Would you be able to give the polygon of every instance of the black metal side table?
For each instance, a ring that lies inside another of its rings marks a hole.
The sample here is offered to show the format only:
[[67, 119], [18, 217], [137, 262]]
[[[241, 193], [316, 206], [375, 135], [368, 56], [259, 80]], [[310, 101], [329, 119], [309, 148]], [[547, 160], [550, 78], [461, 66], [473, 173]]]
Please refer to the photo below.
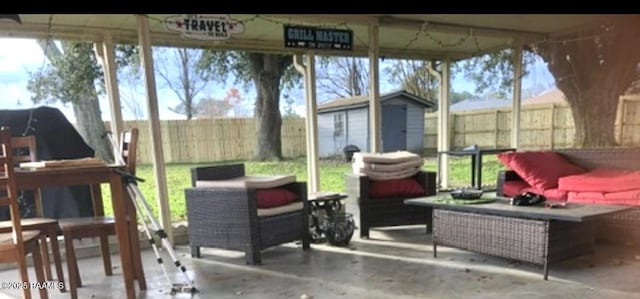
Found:
[[514, 151], [517, 149], [513, 148], [496, 148], [494, 149], [481, 149], [461, 150], [441, 151], [437, 153], [438, 170], [437, 171], [438, 180], [437, 185], [439, 189], [442, 189], [441, 182], [441, 156], [444, 154], [454, 156], [471, 156], [471, 186], [476, 189], [482, 190], [482, 157], [485, 155], [493, 155], [498, 154], [503, 152]]
[[[310, 217], [311, 215], [310, 230], [311, 238], [314, 243], [323, 242], [329, 238], [330, 243], [347, 244], [351, 237], [349, 230], [353, 233], [354, 224], [350, 214], [342, 212], [342, 200], [347, 198], [347, 194], [332, 192], [318, 192], [308, 194], [308, 200], [310, 204]], [[334, 233], [337, 229], [340, 233], [337, 238], [333, 233], [331, 237], [326, 235], [326, 231], [329, 228]], [[321, 215], [324, 210], [326, 222], [322, 220]], [[337, 223], [333, 220], [342, 220], [341, 223]], [[336, 238], [341, 239], [349, 238], [346, 240], [335, 240]]]

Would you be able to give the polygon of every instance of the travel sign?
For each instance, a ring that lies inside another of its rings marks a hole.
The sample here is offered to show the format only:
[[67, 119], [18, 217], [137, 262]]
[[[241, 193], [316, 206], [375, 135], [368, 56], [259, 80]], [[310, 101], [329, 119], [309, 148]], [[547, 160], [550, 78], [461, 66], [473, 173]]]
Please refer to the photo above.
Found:
[[301, 26], [284, 25], [284, 33], [285, 47], [292, 48], [320, 49], [331, 50], [353, 50], [353, 33], [351, 30], [335, 29], [321, 28]]
[[175, 16], [167, 18], [165, 23], [167, 28], [172, 31], [176, 31], [181, 33], [182, 37], [186, 38], [202, 40], [228, 40], [232, 35], [244, 33], [245, 27], [242, 22], [233, 20], [227, 15], [217, 14], [182, 14], [184, 15]]

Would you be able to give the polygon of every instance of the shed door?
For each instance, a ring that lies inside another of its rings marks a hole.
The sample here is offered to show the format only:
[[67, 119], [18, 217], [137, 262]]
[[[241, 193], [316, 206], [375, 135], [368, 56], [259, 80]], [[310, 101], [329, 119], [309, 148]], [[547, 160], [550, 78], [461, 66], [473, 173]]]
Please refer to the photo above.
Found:
[[382, 129], [382, 147], [384, 152], [387, 152], [401, 150], [406, 150], [407, 130], [406, 131], [407, 115], [407, 105], [382, 105], [381, 109], [382, 115], [382, 121], [381, 125]]

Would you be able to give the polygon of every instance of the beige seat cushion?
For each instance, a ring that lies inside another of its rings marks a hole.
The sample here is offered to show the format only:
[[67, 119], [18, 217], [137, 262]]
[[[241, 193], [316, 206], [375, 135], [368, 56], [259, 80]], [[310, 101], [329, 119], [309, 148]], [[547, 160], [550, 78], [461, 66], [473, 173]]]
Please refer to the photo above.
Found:
[[401, 179], [413, 176], [419, 171], [424, 163], [424, 160], [417, 154], [406, 151], [399, 151], [387, 153], [354, 153], [354, 157], [352, 165], [353, 174], [364, 175], [374, 180], [380, 180]]
[[272, 216], [286, 213], [295, 211], [302, 210], [304, 206], [302, 202], [301, 201], [297, 201], [288, 204], [276, 207], [264, 209], [257, 209], [257, 215], [260, 217]]
[[406, 151], [396, 151], [398, 152], [380, 153], [364, 153], [358, 152], [354, 153], [353, 158], [354, 162], [376, 163], [385, 164], [394, 164], [411, 161], [417, 161], [422, 159], [419, 155]]
[[295, 175], [276, 175], [272, 176], [253, 175], [240, 177], [227, 180], [197, 180], [195, 187], [203, 187], [234, 188], [242, 188], [265, 189], [278, 187], [293, 183], [296, 181]]
[[352, 165], [355, 174], [366, 170], [370, 170], [378, 172], [387, 172], [402, 171], [408, 169], [412, 169], [417, 167], [421, 167], [424, 163], [423, 159], [418, 159], [394, 164], [390, 164], [372, 163], [360, 161], [355, 161]]
[[368, 176], [371, 180], [382, 180], [401, 179], [411, 177], [418, 173], [421, 169], [418, 167], [410, 168], [398, 171], [389, 172], [385, 172], [369, 170], [364, 170], [361, 174]]

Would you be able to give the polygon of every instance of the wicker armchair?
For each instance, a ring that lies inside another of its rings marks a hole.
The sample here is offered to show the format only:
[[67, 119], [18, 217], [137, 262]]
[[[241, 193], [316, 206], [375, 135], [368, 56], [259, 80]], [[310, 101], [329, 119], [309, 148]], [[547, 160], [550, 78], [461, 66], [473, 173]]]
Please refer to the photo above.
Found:
[[309, 234], [308, 215], [309, 207], [305, 182], [295, 182], [281, 186], [297, 194], [303, 208], [293, 211], [279, 213], [269, 216], [260, 216], [264, 211], [273, 209], [257, 209], [256, 189], [243, 187], [196, 187], [198, 181], [204, 181], [227, 180], [245, 176], [244, 164], [226, 165], [191, 168], [192, 187], [185, 189], [185, 194], [187, 210], [189, 239], [192, 257], [200, 257], [200, 247], [214, 247], [226, 249], [245, 251], [246, 264], [261, 264], [261, 250], [266, 248], [293, 241], [302, 241], [303, 250], [309, 249], [310, 238]]
[[[346, 174], [345, 180], [346, 184], [346, 190], [349, 197], [357, 199], [360, 216], [360, 234], [361, 238], [369, 238], [369, 229], [376, 227], [422, 224], [427, 224], [427, 233], [430, 233], [432, 228], [432, 209], [427, 207], [421, 207], [403, 204], [406, 197], [371, 198], [369, 186], [371, 181], [369, 177], [353, 174]], [[430, 172], [420, 171], [414, 177], [425, 190], [424, 196], [436, 195], [436, 172]]]

